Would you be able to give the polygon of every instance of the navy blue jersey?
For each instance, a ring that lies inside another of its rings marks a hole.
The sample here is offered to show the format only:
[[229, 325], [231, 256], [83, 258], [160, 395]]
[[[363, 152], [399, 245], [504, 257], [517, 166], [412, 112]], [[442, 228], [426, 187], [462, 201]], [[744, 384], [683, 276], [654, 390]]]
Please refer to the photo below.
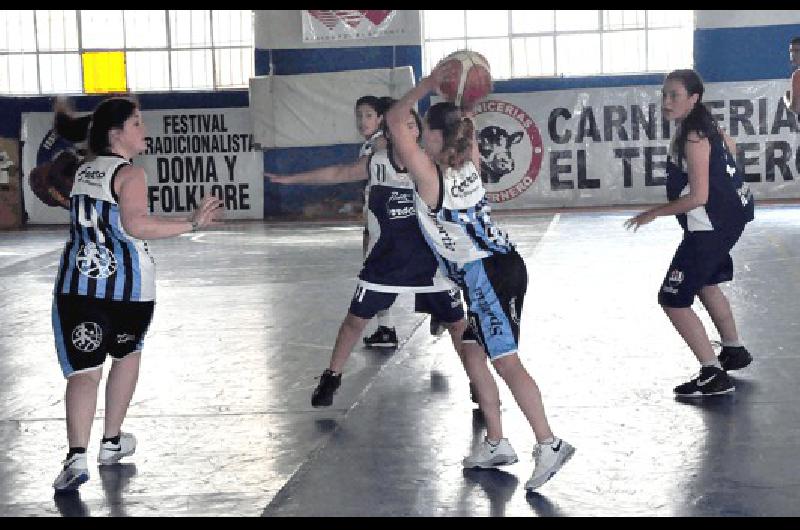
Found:
[[419, 292], [431, 292], [452, 289], [453, 285], [440, 273], [437, 262], [420, 229], [414, 202], [414, 185], [406, 169], [397, 167], [391, 157], [389, 148], [377, 150], [368, 158], [369, 185], [370, 189], [367, 212], [367, 224], [370, 235], [370, 241], [363, 267], [359, 275], [362, 285], [371, 290], [386, 292], [414, 291]]
[[[683, 229], [690, 232], [703, 231], [717, 231], [727, 233], [740, 231], [745, 224], [754, 219], [754, 201], [752, 194], [725, 143], [724, 138], [721, 134], [713, 138], [709, 138], [711, 149], [709, 160], [709, 186], [707, 203], [685, 213], [676, 215], [678, 221]], [[669, 200], [673, 201], [689, 193], [688, 173], [684, 171], [668, 157], [666, 169], [667, 173], [666, 192]]]

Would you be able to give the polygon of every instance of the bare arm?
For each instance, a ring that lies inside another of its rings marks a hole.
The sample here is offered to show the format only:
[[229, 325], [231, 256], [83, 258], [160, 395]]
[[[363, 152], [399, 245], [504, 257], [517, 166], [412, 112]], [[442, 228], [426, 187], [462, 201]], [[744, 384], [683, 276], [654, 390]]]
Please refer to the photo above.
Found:
[[736, 144], [735, 140], [734, 140], [724, 132], [721, 131], [724, 140], [729, 151], [733, 156], [735, 158], [737, 153], [736, 152]]
[[701, 138], [693, 131], [687, 138], [686, 155], [689, 185], [689, 193], [675, 200], [645, 211], [629, 219], [625, 223], [626, 228], [633, 228], [635, 232], [639, 227], [649, 223], [657, 217], [685, 213], [699, 206], [706, 204], [708, 199], [709, 181], [708, 171], [710, 154], [710, 144], [707, 138]]
[[796, 69], [793, 73], [790, 80], [790, 89], [786, 91], [783, 97], [784, 103], [788, 109], [797, 114], [800, 114], [800, 69]]
[[415, 183], [420, 196], [427, 205], [433, 208], [437, 205], [440, 191], [439, 187], [438, 172], [434, 163], [418, 144], [412, 133], [405, 125], [412, 107], [417, 101], [431, 92], [436, 90], [447, 71], [436, 67], [429, 77], [424, 78], [387, 111], [384, 118], [390, 131], [393, 145]]
[[309, 171], [286, 175], [278, 175], [271, 173], [265, 173], [265, 176], [272, 182], [280, 184], [308, 184], [329, 185], [364, 180], [368, 179], [367, 166], [368, 157], [362, 157], [350, 164], [330, 166], [320, 168]]
[[145, 171], [141, 168], [134, 166], [126, 166], [119, 170], [115, 180], [115, 188], [119, 201], [121, 222], [126, 232], [137, 239], [157, 239], [175, 236], [191, 231], [197, 227], [204, 227], [213, 224], [215, 218], [219, 213], [223, 203], [213, 196], [205, 197], [193, 214], [185, 218], [175, 218], [149, 214], [147, 202]]

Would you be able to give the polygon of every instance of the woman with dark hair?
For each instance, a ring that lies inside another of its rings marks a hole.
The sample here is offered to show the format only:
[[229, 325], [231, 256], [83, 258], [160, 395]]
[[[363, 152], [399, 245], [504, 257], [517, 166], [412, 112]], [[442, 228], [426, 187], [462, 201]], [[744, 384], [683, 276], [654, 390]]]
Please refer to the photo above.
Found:
[[[753, 219], [754, 200], [735, 162], [735, 142], [718, 127], [713, 117], [702, 101], [704, 90], [703, 82], [695, 70], [674, 70], [665, 79], [662, 98], [663, 117], [677, 122], [676, 135], [671, 144], [667, 165], [667, 203], [644, 211], [626, 221], [625, 226], [635, 230], [660, 216], [675, 215], [684, 232], [683, 238], [673, 258], [659, 292], [658, 301], [675, 328], [701, 363], [699, 375], [673, 389], [677, 396], [696, 397], [730, 393], [736, 389], [725, 371], [742, 369], [752, 361], [751, 355], [740, 342], [730, 304], [717, 284], [733, 280], [733, 264], [730, 252], [740, 237], [747, 223]], [[722, 351], [717, 359], [701, 320], [691, 308], [695, 295], [699, 296], [721, 337]]]
[[145, 130], [138, 104], [129, 98], [113, 97], [101, 102], [88, 120], [61, 113], [56, 120], [76, 136], [88, 136], [90, 155], [77, 169], [70, 195], [70, 237], [63, 250], [55, 284], [52, 317], [56, 348], [62, 371], [67, 381], [65, 397], [67, 434], [69, 450], [53, 486], [58, 491], [74, 490], [89, 479], [86, 452], [96, 407], [98, 388], [107, 354], [113, 361], [106, 384], [104, 430], [98, 457], [99, 464], [112, 464], [133, 453], [136, 447], [135, 437], [120, 430], [137, 383], [143, 339], [152, 317], [155, 301], [155, 264], [145, 240], [177, 236], [212, 224], [223, 203], [214, 196], [204, 198], [195, 212], [185, 219], [150, 215], [148, 211], [146, 175], [143, 169], [132, 164], [131, 159], [145, 149]]
[[800, 67], [800, 41], [800, 37], [794, 37], [790, 42], [789, 51], [790, 61], [794, 70], [790, 78], [790, 88], [784, 94], [783, 101], [787, 108], [796, 114], [800, 114]]
[[[368, 194], [367, 213], [370, 242], [358, 280], [356, 290], [347, 313], [340, 326], [331, 356], [328, 368], [324, 370], [310, 400], [313, 407], [331, 406], [334, 395], [341, 383], [342, 372], [356, 342], [368, 323], [376, 314], [391, 307], [400, 293], [414, 293], [417, 306], [423, 306], [449, 330], [456, 352], [461, 348], [461, 340], [466, 324], [458, 290], [452, 283], [439, 273], [435, 257], [426, 243], [418, 225], [414, 209], [413, 186], [406, 167], [393, 147], [390, 134], [386, 134], [387, 144], [374, 150], [370, 155], [327, 175], [320, 170], [286, 176], [268, 175], [273, 182], [288, 184], [299, 182], [325, 184], [352, 181], [367, 180]], [[421, 121], [415, 110], [408, 109], [404, 126], [415, 139], [419, 136]]]
[[493, 467], [517, 462], [517, 456], [507, 439], [503, 437], [498, 388], [486, 363], [487, 353], [494, 368], [509, 387], [518, 405], [527, 418], [538, 443], [534, 448], [535, 470], [524, 486], [529, 491], [537, 489], [550, 479], [571, 457], [575, 450], [570, 444], [554, 436], [547, 419], [538, 386], [523, 366], [518, 355], [519, 325], [527, 281], [525, 263], [504, 231], [491, 220], [490, 209], [479, 173], [480, 160], [473, 122], [462, 109], [451, 103], [437, 103], [429, 109], [423, 121], [423, 150], [403, 126], [402, 118], [419, 99], [438, 89], [455, 72], [446, 64], [436, 68], [387, 112], [385, 119], [400, 157], [405, 161], [416, 187], [415, 198], [419, 223], [431, 248], [437, 256], [442, 271], [462, 289], [468, 309], [470, 327], [465, 333], [461, 352], [462, 362], [477, 393], [479, 404], [487, 425], [487, 436], [476, 452], [462, 460], [465, 467]]

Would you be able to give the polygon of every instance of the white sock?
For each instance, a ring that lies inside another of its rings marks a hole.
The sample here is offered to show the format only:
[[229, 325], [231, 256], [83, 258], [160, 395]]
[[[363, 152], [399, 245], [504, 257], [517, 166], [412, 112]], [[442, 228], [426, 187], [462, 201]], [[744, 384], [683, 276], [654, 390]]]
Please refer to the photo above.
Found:
[[556, 437], [552, 436], [545, 439], [540, 442], [539, 441], [540, 445], [550, 445], [554, 443]]
[[714, 360], [701, 363], [702, 366], [705, 367], [712, 366], [717, 368], [722, 369], [721, 365], [718, 359], [714, 357]]

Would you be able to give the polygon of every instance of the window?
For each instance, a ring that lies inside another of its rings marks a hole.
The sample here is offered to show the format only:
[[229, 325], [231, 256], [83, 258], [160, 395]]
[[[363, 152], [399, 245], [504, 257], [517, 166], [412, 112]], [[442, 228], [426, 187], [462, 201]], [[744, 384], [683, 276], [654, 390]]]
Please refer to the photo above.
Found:
[[0, 14], [0, 94], [28, 95], [45, 94], [88, 94], [131, 91], [209, 90], [246, 87], [254, 72], [252, 11], [240, 10], [2, 10]]
[[423, 14], [424, 53], [423, 70], [428, 74], [438, 61], [453, 51], [466, 48], [482, 53], [491, 63], [493, 77], [500, 79], [570, 75], [599, 75], [661, 72], [679, 68], [690, 68], [693, 62], [693, 11], [623, 10], [425, 10]]

